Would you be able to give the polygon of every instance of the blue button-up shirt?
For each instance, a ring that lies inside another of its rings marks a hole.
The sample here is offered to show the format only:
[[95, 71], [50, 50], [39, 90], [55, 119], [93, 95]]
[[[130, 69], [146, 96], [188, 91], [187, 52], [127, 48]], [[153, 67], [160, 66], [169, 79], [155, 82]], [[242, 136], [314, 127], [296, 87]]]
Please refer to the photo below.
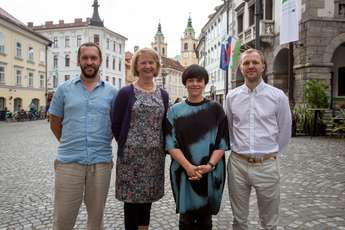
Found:
[[88, 92], [85, 88], [80, 78], [75, 78], [65, 82], [58, 87], [55, 93], [49, 109], [50, 114], [63, 118], [62, 125], [62, 133], [58, 150], [57, 160], [63, 163], [77, 163], [87, 165], [99, 163], [106, 163], [112, 161], [112, 149], [111, 145], [112, 137], [110, 118], [111, 103], [117, 93], [116, 89], [106, 82], [100, 80], [95, 88], [92, 92]]

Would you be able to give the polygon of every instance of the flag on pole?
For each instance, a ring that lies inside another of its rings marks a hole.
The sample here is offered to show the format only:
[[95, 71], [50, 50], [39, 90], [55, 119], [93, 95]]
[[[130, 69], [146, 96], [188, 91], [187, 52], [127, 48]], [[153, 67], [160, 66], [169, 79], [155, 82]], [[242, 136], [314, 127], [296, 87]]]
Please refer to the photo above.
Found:
[[220, 61], [220, 68], [223, 70], [227, 70], [228, 66], [228, 61], [226, 53], [227, 53], [225, 44], [221, 44], [221, 50], [220, 54], [221, 52]]
[[299, 35], [298, 14], [298, 5], [297, 0], [281, 0], [281, 10], [280, 31], [280, 44], [283, 44], [296, 41], [299, 40]]
[[229, 36], [227, 40], [226, 39], [226, 43], [221, 45], [220, 67], [220, 68], [226, 71], [229, 66], [232, 68], [235, 68], [237, 65], [238, 58], [240, 51], [241, 44], [240, 43], [239, 39], [234, 38], [236, 37]]
[[240, 45], [240, 40], [233, 37], [231, 45], [232, 49], [230, 50], [232, 50], [229, 63], [231, 68], [235, 68], [237, 65], [239, 55], [240, 51], [241, 43]]

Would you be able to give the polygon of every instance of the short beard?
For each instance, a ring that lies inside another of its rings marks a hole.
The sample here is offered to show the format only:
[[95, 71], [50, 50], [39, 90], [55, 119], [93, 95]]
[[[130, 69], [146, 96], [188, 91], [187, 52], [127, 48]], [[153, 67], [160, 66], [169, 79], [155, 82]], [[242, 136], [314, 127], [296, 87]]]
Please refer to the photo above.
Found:
[[83, 76], [88, 79], [92, 79], [97, 77], [99, 70], [99, 66], [97, 67], [93, 67], [92, 65], [92, 67], [94, 70], [94, 74], [91, 75], [87, 74], [83, 67], [81, 67], [81, 71]]

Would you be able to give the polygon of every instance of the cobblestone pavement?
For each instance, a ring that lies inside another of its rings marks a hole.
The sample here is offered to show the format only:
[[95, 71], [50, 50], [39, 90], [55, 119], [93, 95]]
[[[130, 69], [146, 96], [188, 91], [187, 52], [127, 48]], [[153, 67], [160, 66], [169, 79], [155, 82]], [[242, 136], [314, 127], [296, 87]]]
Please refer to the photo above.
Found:
[[[281, 214], [279, 229], [345, 229], [345, 141], [338, 139], [300, 137], [292, 139], [288, 149], [288, 154], [282, 157], [281, 164]], [[50, 131], [47, 121], [33, 121], [35, 122], [0, 123], [0, 230], [7, 229], [52, 229], [52, 207], [54, 174], [53, 169], [53, 161], [55, 157], [57, 142]], [[166, 180], [165, 184], [166, 194], [163, 199], [153, 204], [151, 219], [151, 229], [177, 229], [178, 217], [175, 213], [175, 206], [170, 187], [168, 171], [166, 171]], [[105, 212], [105, 229], [123, 229], [123, 222], [122, 203], [114, 199], [114, 178], [113, 176]], [[228, 190], [226, 186], [221, 209], [218, 215], [213, 217], [214, 229], [231, 229], [232, 217], [228, 196]], [[253, 191], [249, 219], [250, 229], [259, 229], [255, 195]], [[86, 223], [86, 212], [84, 206], [80, 212], [75, 229], [85, 229]], [[168, 157], [165, 164], [169, 165]]]

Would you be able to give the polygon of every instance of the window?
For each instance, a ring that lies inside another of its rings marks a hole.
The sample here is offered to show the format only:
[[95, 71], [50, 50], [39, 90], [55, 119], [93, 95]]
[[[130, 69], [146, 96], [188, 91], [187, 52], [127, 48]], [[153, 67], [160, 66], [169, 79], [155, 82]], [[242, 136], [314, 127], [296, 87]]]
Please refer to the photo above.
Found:
[[241, 14], [237, 16], [237, 33], [239, 34], [243, 32], [243, 14]]
[[165, 55], [165, 48], [162, 48], [162, 53], [164, 57]]
[[29, 72], [28, 75], [28, 86], [29, 88], [33, 88], [34, 74], [31, 72]]
[[44, 75], [42, 73], [40, 76], [40, 88], [44, 88], [44, 81], [45, 83], [44, 79]]
[[250, 26], [254, 25], [255, 21], [255, 4], [253, 4], [248, 8], [249, 14], [249, 26]]
[[5, 82], [5, 67], [1, 65], [0, 66], [0, 84], [6, 83]]
[[81, 35], [77, 35], [77, 47], [80, 47], [82, 40], [82, 36]]
[[21, 58], [22, 56], [22, 46], [20, 42], [17, 42], [16, 45], [16, 57], [17, 57]]
[[58, 39], [59, 38], [55, 37], [53, 39], [53, 48], [58, 48]]
[[121, 88], [121, 79], [119, 78], [118, 80], [119, 84], [119, 88]]
[[65, 75], [64, 77], [65, 81], [69, 80], [70, 79], [70, 75]]
[[58, 84], [58, 77], [55, 75], [53, 75], [53, 88], [57, 88]]
[[69, 55], [65, 55], [65, 67], [69, 67], [70, 65], [70, 56]]
[[33, 47], [30, 46], [28, 49], [28, 57], [29, 61], [34, 61], [34, 51]]
[[0, 53], [5, 53], [5, 37], [4, 33], [0, 32]]
[[121, 55], [122, 51], [122, 46], [123, 45], [119, 44], [119, 52]]
[[188, 49], [188, 44], [186, 43], [184, 43], [184, 51], [187, 51]]
[[41, 64], [45, 64], [45, 50], [43, 49], [40, 50], [39, 59]]
[[22, 74], [21, 70], [16, 70], [16, 84], [17, 86], [21, 86], [22, 78]]
[[115, 65], [116, 61], [114, 57], [112, 61], [112, 69], [115, 70]]
[[108, 38], [106, 41], [106, 48], [109, 49], [110, 45], [110, 40]]
[[273, 3], [272, 0], [266, 0], [265, 3], [265, 19], [268, 20], [272, 20]]
[[109, 81], [109, 76], [106, 76], [106, 81]]
[[94, 43], [98, 45], [100, 45], [100, 38], [98, 34], [94, 34]]
[[65, 48], [69, 48], [70, 46], [70, 38], [71, 37], [67, 36], [65, 38]]
[[344, 1], [340, 1], [336, 3], [336, 7], [337, 7], [336, 13], [339, 18], [345, 18], [345, 3]]
[[109, 56], [107, 56], [106, 59], [106, 68], [109, 68]]
[[118, 69], [120, 73], [122, 68], [122, 63], [120, 59], [119, 62]]
[[116, 52], [116, 42], [114, 40], [113, 45], [113, 51]]
[[58, 55], [54, 55], [53, 62], [53, 66], [54, 68], [58, 68]]
[[112, 83], [115, 87], [116, 82], [116, 78], [114, 77], [112, 77]]

